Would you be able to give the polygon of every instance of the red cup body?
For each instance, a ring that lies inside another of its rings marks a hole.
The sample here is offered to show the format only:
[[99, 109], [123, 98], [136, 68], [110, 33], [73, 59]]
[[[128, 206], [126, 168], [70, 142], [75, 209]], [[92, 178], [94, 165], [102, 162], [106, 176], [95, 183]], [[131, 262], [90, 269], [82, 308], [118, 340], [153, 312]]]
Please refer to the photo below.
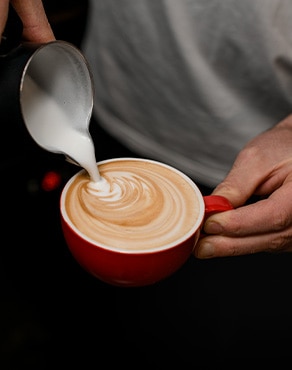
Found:
[[149, 251], [142, 253], [113, 251], [96, 245], [84, 239], [74, 231], [68, 223], [62, 217], [62, 226], [66, 242], [73, 256], [85, 270], [97, 278], [105, 282], [113, 285], [130, 287], [150, 285], [171, 275], [181, 267], [191, 255], [200, 233], [199, 229], [187, 239], [179, 244], [171, 248], [153, 252]]
[[[211, 196], [203, 197], [198, 188], [191, 180], [181, 173], [181, 175], [192, 185], [194, 192], [194, 196], [198, 197], [199, 203], [199, 213], [197, 219], [194, 220], [194, 225], [191, 231], [177, 242], [160, 248], [140, 250], [138, 246], [137, 250], [125, 250], [101, 245], [82, 234], [72, 223], [66, 213], [65, 206], [66, 191], [67, 185], [63, 190], [60, 203], [61, 217], [61, 224], [65, 239], [69, 249], [76, 260], [86, 271], [95, 277], [105, 282], [116, 286], [131, 287], [150, 285], [168, 277], [179, 269], [187, 260], [191, 255], [200, 236], [201, 229], [205, 218], [211, 213], [232, 209], [231, 205], [225, 198], [218, 196]], [[163, 166], [169, 167], [169, 166], [161, 164]]]

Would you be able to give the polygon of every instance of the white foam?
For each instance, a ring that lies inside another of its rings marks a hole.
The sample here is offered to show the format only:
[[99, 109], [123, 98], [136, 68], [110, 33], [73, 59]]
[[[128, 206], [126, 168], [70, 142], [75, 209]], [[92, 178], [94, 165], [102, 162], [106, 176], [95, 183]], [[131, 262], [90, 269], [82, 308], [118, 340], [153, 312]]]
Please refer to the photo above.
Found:
[[126, 250], [138, 250], [158, 248], [177, 241], [192, 229], [196, 223], [200, 212], [199, 200], [191, 184], [183, 179], [174, 172], [160, 166], [149, 163], [145, 167], [145, 163], [132, 160], [125, 160], [121, 162], [98, 165], [103, 180], [98, 183], [90, 182], [82, 174], [71, 184], [70, 195], [67, 204], [69, 216], [83, 233], [91, 239], [111, 247]]

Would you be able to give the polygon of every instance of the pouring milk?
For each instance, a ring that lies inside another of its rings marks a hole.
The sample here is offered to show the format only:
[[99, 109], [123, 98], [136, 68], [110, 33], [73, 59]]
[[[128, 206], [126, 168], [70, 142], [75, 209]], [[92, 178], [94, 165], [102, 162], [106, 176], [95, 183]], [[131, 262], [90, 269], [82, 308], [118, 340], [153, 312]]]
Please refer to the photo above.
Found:
[[28, 76], [26, 76], [21, 98], [22, 102], [22, 112], [25, 119], [30, 124], [26, 126], [31, 135], [39, 145], [52, 152], [62, 153], [72, 159], [87, 171], [93, 183], [101, 185], [103, 182], [98, 170], [96, 163], [94, 144], [90, 135], [86, 128], [82, 128], [85, 124], [78, 128], [74, 127], [67, 116], [65, 110], [48, 94], [42, 89]]

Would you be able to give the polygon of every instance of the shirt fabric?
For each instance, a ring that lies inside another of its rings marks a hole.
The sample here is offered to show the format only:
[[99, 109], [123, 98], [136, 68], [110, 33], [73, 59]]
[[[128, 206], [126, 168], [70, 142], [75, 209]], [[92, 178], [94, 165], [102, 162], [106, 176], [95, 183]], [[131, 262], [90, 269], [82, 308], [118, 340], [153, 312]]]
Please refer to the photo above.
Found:
[[87, 59], [94, 78], [94, 113], [101, 125], [120, 141], [144, 157], [150, 157], [172, 165], [207, 186], [216, 186], [227, 174], [241, 148], [252, 138], [273, 126], [292, 112], [292, 0], [118, 0], [92, 0], [89, 8], [88, 23], [82, 48]]

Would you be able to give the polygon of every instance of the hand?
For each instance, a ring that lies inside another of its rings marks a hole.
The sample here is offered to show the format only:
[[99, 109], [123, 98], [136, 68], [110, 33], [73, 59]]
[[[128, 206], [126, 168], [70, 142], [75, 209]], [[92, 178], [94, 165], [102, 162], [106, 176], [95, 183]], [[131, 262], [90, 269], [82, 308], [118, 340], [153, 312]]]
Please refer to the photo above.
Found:
[[21, 19], [23, 24], [23, 39], [28, 41], [37, 42], [43, 43], [55, 40], [53, 32], [49, 23], [41, 0], [0, 0], [0, 28], [1, 36], [4, 29], [7, 20], [9, 7], [9, 2], [13, 6], [16, 11]]
[[[258, 136], [246, 145], [244, 149], [240, 152], [230, 172], [223, 182], [216, 187], [213, 194], [223, 195], [231, 202], [235, 209], [210, 216], [205, 222], [204, 230], [208, 235], [203, 237], [195, 247], [194, 255], [199, 258], [206, 258], [241, 255], [259, 252], [279, 252], [292, 251], [292, 114], [271, 129]], [[245, 203], [254, 195], [260, 196], [259, 201], [249, 204]]]

